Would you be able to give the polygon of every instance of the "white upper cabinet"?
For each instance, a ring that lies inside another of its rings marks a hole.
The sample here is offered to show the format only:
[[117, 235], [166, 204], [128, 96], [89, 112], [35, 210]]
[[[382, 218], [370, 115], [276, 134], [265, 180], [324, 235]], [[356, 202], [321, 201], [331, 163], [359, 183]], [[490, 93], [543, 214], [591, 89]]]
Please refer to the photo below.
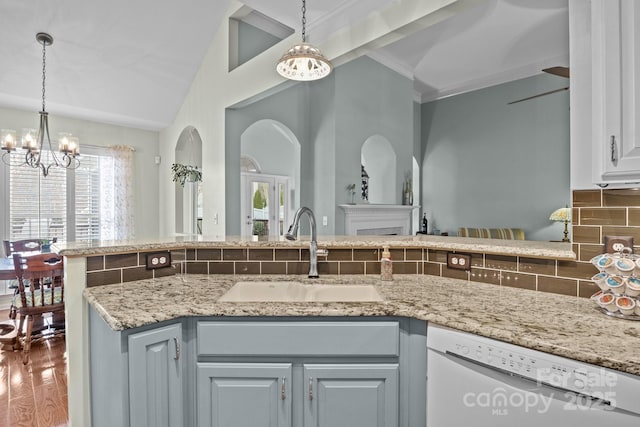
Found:
[[640, 109], [638, 105], [640, 97], [640, 3], [634, 0], [592, 0], [591, 4], [592, 44], [592, 108], [593, 162], [593, 182], [599, 184], [640, 182]]

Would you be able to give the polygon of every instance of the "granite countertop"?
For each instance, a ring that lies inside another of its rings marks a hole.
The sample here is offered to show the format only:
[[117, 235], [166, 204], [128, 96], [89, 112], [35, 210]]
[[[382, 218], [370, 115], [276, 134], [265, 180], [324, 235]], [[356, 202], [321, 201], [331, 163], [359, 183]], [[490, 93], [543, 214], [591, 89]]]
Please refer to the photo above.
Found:
[[[186, 316], [387, 316], [410, 317], [565, 357], [633, 374], [640, 375], [640, 322], [611, 318], [597, 311], [593, 303], [587, 299], [432, 276], [396, 275], [393, 282], [383, 282], [376, 276], [324, 276], [319, 279], [309, 279], [303, 276], [258, 276], [188, 275], [186, 284], [176, 276], [88, 288], [84, 290], [84, 296], [114, 330], [123, 330]], [[374, 284], [384, 298], [385, 302], [348, 303], [220, 303], [216, 300], [237, 282], [250, 280], [271, 281], [297, 281], [305, 283], [346, 284]]]
[[[448, 236], [418, 235], [411, 236], [318, 236], [318, 246], [332, 248], [380, 248], [384, 244], [394, 247], [416, 247], [443, 250], [463, 251], [504, 255], [517, 255], [535, 258], [548, 258], [564, 260], [576, 260], [571, 243], [474, 238], [467, 238]], [[160, 238], [155, 239], [120, 241], [93, 241], [77, 243], [57, 243], [52, 246], [52, 250], [64, 256], [89, 256], [143, 251], [190, 248], [227, 247], [267, 247], [272, 248], [285, 247], [306, 248], [309, 244], [309, 236], [302, 236], [296, 241], [289, 241], [282, 238], [261, 241], [235, 236], [190, 237]]]

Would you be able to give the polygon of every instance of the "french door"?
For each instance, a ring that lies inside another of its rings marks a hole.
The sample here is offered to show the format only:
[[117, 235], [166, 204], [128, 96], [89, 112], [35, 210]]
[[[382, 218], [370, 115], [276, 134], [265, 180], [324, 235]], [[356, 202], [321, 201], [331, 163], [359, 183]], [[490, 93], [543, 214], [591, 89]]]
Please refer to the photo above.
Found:
[[283, 176], [248, 173], [242, 172], [241, 177], [242, 196], [241, 207], [242, 222], [241, 233], [243, 237], [256, 236], [262, 238], [283, 236], [288, 226], [288, 197], [289, 177]]

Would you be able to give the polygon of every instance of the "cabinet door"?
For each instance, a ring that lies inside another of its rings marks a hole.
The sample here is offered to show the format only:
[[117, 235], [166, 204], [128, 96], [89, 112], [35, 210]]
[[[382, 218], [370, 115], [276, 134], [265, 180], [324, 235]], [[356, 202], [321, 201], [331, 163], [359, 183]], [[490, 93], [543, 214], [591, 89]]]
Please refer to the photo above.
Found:
[[183, 425], [183, 405], [182, 362], [180, 358], [180, 347], [182, 343], [182, 331], [180, 323], [135, 334], [128, 336], [130, 419], [131, 427], [174, 427]]
[[197, 427], [289, 427], [291, 423], [291, 364], [287, 363], [199, 363], [197, 367]]
[[304, 364], [304, 427], [398, 427], [398, 396], [398, 364]]
[[596, 183], [640, 181], [640, 105], [640, 75], [640, 4], [635, 0], [592, 0], [592, 33], [593, 59], [592, 68], [593, 88], [594, 179]]

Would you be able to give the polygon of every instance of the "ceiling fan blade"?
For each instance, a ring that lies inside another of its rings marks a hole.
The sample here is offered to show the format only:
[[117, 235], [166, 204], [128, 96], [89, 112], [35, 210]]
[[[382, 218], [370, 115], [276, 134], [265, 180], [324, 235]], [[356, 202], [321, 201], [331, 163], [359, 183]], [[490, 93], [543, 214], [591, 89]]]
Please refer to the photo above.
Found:
[[509, 105], [525, 101], [544, 96], [559, 92], [564, 91], [569, 89], [569, 87], [563, 87], [565, 88], [561, 88], [546, 92], [535, 95], [521, 99], [507, 103]]
[[542, 71], [550, 74], [562, 77], [569, 78], [570, 76], [569, 68], [568, 67], [556, 66], [557, 67], [552, 67], [544, 69]]

